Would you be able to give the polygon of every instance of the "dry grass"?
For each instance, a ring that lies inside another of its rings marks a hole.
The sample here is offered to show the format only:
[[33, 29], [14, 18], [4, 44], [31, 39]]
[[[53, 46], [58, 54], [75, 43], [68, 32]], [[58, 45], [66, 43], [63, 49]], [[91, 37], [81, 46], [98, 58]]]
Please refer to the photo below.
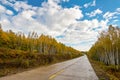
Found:
[[89, 59], [96, 73], [100, 80], [120, 80], [120, 70], [116, 71], [112, 68], [114, 67], [108, 66], [107, 66], [104, 64], [100, 62]]
[[23, 51], [10, 49], [4, 48], [0, 48], [0, 77], [13, 74], [20, 72], [24, 72], [23, 71], [35, 68], [41, 66], [49, 65], [55, 63], [67, 60], [77, 57], [81, 56], [81, 54], [45, 54], [31, 53]]

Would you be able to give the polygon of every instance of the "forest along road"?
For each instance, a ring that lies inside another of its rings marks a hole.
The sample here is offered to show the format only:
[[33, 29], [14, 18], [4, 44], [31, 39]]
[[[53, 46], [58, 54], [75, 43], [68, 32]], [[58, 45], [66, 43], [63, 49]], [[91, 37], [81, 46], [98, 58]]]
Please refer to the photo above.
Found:
[[98, 80], [98, 78], [95, 73], [86, 55], [83, 56], [75, 59], [74, 59], [66, 61], [59, 63], [54, 64], [49, 66], [42, 67], [28, 71], [27, 71], [13, 75], [0, 78], [0, 80]]

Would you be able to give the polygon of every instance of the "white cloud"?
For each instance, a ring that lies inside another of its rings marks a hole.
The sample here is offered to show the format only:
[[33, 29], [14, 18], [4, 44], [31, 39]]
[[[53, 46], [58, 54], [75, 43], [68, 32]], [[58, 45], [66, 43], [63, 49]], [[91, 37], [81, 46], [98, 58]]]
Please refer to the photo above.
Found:
[[90, 49], [93, 44], [94, 44], [95, 40], [89, 40], [87, 41], [79, 43], [81, 44], [72, 45], [72, 47], [78, 50], [87, 51]]
[[115, 22], [113, 23], [120, 21], [117, 19], [112, 21]]
[[0, 13], [3, 13], [5, 10], [5, 6], [4, 8], [1, 4], [0, 7]]
[[96, 6], [96, 0], [92, 0], [94, 1], [89, 3], [84, 4], [84, 7], [87, 8], [91, 6]]
[[116, 11], [113, 12], [109, 12], [109, 11], [104, 14], [103, 17], [104, 18], [109, 21], [109, 20], [118, 18], [118, 15], [120, 15], [120, 8], [117, 8]]
[[91, 6], [96, 6], [96, 0], [93, 0], [93, 4], [92, 2]]
[[103, 18], [108, 19], [108, 20], [114, 18], [114, 17], [116, 14], [116, 12], [106, 12], [103, 16]]
[[[18, 26], [18, 30], [19, 28], [24, 26], [25, 28], [26, 26], [29, 28], [26, 30], [33, 30], [32, 27], [33, 26], [29, 27], [30, 25], [28, 25], [34, 22], [31, 21], [36, 21], [37, 24], [36, 25], [34, 24], [34, 26], [38, 25], [38, 22], [40, 26], [38, 27], [41, 27], [41, 25], [45, 27], [46, 29], [41, 31], [42, 32], [44, 33], [46, 30], [47, 28], [49, 31], [46, 32], [46, 34], [51, 34], [49, 35], [55, 36], [63, 32], [67, 27], [68, 26], [71, 24], [75, 23], [77, 18], [78, 19], [79, 19], [83, 17], [82, 11], [80, 10], [78, 6], [75, 6], [71, 8], [63, 8], [59, 5], [57, 4], [61, 1], [59, 0], [48, 0], [48, 2], [44, 2], [42, 3], [42, 7], [32, 7], [32, 6], [27, 4], [27, 2], [25, 2], [17, 1], [13, 4], [8, 1], [4, 0], [3, 3], [4, 4], [10, 5], [12, 7], [17, 11], [19, 12], [19, 14], [14, 16], [14, 17], [11, 18], [12, 23], [11, 24], [15, 26], [16, 29]], [[35, 31], [38, 30], [36, 27]], [[23, 23], [24, 24], [19, 24], [19, 23]], [[23, 29], [24, 29], [24, 28], [20, 28]], [[33, 18], [34, 17], [36, 18]]]
[[92, 19], [94, 20], [90, 20], [78, 21], [78, 22], [71, 25], [66, 30], [63, 34], [60, 34], [64, 36], [64, 38], [58, 38], [58, 41], [60, 41], [64, 43], [75, 47], [76, 49], [81, 50], [89, 50], [89, 49], [93, 43], [97, 40], [97, 36], [100, 35], [97, 33], [99, 33], [103, 30], [107, 29], [107, 21], [102, 20], [100, 21], [96, 20], [98, 19]]
[[[0, 13], [2, 13], [0, 23], [2, 23], [3, 29], [6, 30], [11, 29], [15, 31], [16, 32], [20, 31], [25, 33], [26, 34], [30, 31], [35, 31], [39, 34], [45, 34], [50, 35], [53, 37], [59, 36], [60, 35], [64, 35], [64, 37], [62, 38], [56, 38], [57, 40], [61, 42], [69, 45], [72, 43], [74, 45], [71, 45], [73, 47], [80, 50], [82, 49], [84, 50], [88, 50], [92, 44], [96, 41], [98, 33], [97, 32], [97, 31], [99, 32], [102, 30], [106, 29], [107, 21], [108, 20], [103, 21], [105, 20], [98, 21], [97, 19], [90, 20], [76, 21], [81, 18], [85, 16], [82, 13], [82, 9], [81, 11], [80, 7], [76, 6], [69, 8], [64, 8], [60, 5], [58, 5], [58, 4], [61, 0], [52, 0], [48, 0], [48, 2], [43, 2], [41, 7], [34, 7], [30, 5], [27, 4], [27, 2], [14, 1], [15, 3], [13, 4], [8, 1], [4, 0], [3, 0], [3, 4], [6, 4], [12, 7], [18, 12], [20, 12], [16, 15], [13, 15], [14, 13], [7, 10], [4, 6], [0, 6]], [[102, 13], [98, 9], [95, 13], [97, 14], [91, 14], [94, 15]], [[82, 43], [85, 41], [89, 45], [85, 44], [85, 47]], [[92, 6], [95, 6], [95, 0], [92, 4]], [[9, 14], [13, 16], [11, 16], [7, 15]], [[94, 30], [92, 29], [98, 29], [96, 30], [98, 31]], [[68, 0], [63, 0], [62, 1], [66, 1]], [[100, 28], [98, 27], [101, 26]], [[78, 44], [80, 45], [75, 45]]]
[[111, 22], [109, 21], [114, 20], [110, 23], [112, 24], [112, 22], [115, 23], [118, 18], [118, 15], [120, 15], [120, 13], [116, 12], [106, 12], [103, 16], [104, 19], [105, 17], [106, 21]]
[[32, 18], [32, 15], [33, 17], [36, 13], [34, 11], [30, 10], [25, 10], [27, 11], [24, 11], [21, 13], [23, 17], [29, 20], [33, 19]]
[[98, 9], [94, 10], [94, 11], [90, 13], [86, 13], [86, 15], [90, 16], [88, 17], [93, 17], [97, 15], [98, 14], [102, 14], [102, 11], [99, 9]]
[[[6, 5], [10, 5], [8, 6], [12, 7], [18, 12], [32, 8], [30, 9], [34, 9], [36, 7], [32, 7], [32, 6], [27, 4], [27, 2], [23, 1], [25, 2], [21, 1], [11, 0], [2, 0], [1, 2]], [[15, 4], [12, 3], [13, 1], [14, 3]]]
[[6, 13], [9, 15], [13, 15], [13, 12], [10, 10], [6, 10]]
[[4, 6], [0, 5], [0, 14], [4, 14], [13, 15], [13, 12], [12, 11], [5, 8]]
[[45, 3], [42, 4], [42, 8], [39, 8], [37, 13], [41, 13], [40, 14], [36, 14], [41, 18], [38, 18], [40, 22], [41, 22], [48, 27], [51, 31], [48, 33], [55, 36], [56, 35], [61, 34], [61, 32], [62, 32], [71, 24], [75, 23], [77, 18], [78, 19], [79, 19], [83, 17], [82, 11], [80, 10], [78, 6], [75, 6], [71, 8], [63, 8], [55, 3], [56, 2], [49, 1], [51, 2]]
[[120, 12], [120, 8], [117, 8], [116, 11], [119, 12]]
[[69, 2], [69, 0], [62, 0], [65, 2]]

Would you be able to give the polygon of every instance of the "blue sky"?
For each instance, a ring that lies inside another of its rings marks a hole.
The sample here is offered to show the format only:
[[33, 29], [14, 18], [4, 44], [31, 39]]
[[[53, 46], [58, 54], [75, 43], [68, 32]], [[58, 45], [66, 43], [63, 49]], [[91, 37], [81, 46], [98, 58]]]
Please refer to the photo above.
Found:
[[92, 45], [94, 44], [98, 37], [100, 32], [104, 30], [107, 30], [109, 24], [110, 25], [111, 24], [115, 26], [120, 26], [120, 1], [118, 0], [0, 0], [0, 23], [2, 24], [3, 30], [7, 31], [8, 30], [10, 29], [17, 33], [18, 31], [25, 33], [26, 35], [31, 31], [36, 31], [39, 35], [42, 34], [49, 35], [55, 38], [56, 38], [56, 40], [74, 48], [78, 50], [84, 51], [89, 50]]

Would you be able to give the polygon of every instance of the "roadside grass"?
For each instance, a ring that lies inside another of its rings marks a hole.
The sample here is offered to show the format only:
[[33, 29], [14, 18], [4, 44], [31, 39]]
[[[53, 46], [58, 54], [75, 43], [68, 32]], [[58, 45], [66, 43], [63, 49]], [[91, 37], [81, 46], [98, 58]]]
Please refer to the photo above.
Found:
[[114, 67], [115, 66], [107, 66], [103, 63], [101, 62], [95, 61], [89, 58], [90, 62], [94, 69], [96, 73], [99, 78], [99, 80], [120, 80], [120, 70], [118, 70], [116, 71]]
[[45, 54], [31, 53], [26, 51], [16, 50], [5, 48], [0, 48], [0, 77], [8, 75], [14, 74], [28, 70], [42, 66], [45, 66], [59, 62], [60, 62], [71, 59], [81, 56], [83, 55], [81, 54], [60, 54], [62, 53], [54, 54]]

